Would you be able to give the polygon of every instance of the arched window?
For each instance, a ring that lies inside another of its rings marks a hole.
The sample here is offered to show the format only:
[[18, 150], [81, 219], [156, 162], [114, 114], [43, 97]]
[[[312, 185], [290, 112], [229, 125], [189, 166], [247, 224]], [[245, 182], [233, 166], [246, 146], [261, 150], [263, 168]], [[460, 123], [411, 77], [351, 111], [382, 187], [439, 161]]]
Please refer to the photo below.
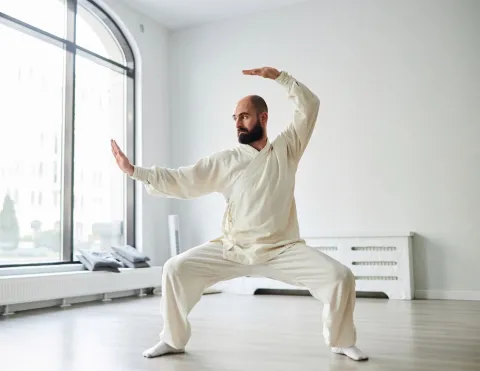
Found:
[[0, 93], [0, 266], [69, 263], [76, 260], [76, 253], [80, 248], [107, 252], [112, 245], [134, 244], [134, 182], [125, 177], [117, 167], [110, 149], [110, 138], [115, 139], [133, 162], [134, 146], [134, 93], [135, 66], [133, 52], [121, 30], [109, 15], [93, 2], [85, 0], [0, 0], [0, 46], [1, 50]]

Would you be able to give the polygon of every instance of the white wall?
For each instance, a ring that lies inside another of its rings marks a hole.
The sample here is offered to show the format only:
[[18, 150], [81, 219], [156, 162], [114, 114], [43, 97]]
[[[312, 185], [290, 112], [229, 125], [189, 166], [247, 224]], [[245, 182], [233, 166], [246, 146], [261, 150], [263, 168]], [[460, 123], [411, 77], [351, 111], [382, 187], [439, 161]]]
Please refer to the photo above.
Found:
[[[241, 69], [268, 65], [287, 70], [319, 94], [322, 102], [317, 128], [298, 172], [296, 194], [301, 231], [304, 236], [362, 233], [416, 232], [414, 247], [416, 288], [422, 295], [467, 297], [473, 295], [480, 299], [480, 283], [477, 266], [480, 259], [480, 172], [480, 112], [477, 108], [480, 96], [480, 2], [473, 0], [374, 1], [334, 0], [311, 2], [175, 33], [170, 40], [170, 71], [172, 162], [175, 166], [193, 163], [201, 156], [236, 144], [234, 124], [230, 117], [237, 100], [246, 94], [257, 93], [266, 98], [271, 110], [269, 126], [272, 138], [289, 122], [291, 109], [281, 88], [271, 81], [241, 75]], [[224, 204], [221, 196], [213, 195], [194, 201], [175, 201], [173, 210], [180, 215], [182, 246], [186, 249], [218, 235]]]
[[[170, 135], [168, 122], [169, 118], [167, 73], [168, 63], [168, 31], [163, 27], [148, 17], [139, 13], [128, 6], [115, 0], [97, 2], [115, 16], [116, 21], [121, 25], [136, 48], [138, 73], [139, 78], [137, 89], [137, 131], [136, 135], [138, 152], [136, 160], [136, 164], [149, 166], [153, 164], [167, 165], [170, 160]], [[168, 237], [167, 216], [170, 212], [170, 200], [152, 197], [147, 195], [142, 185], [137, 182], [137, 240], [136, 245], [150, 257], [153, 264], [161, 264], [168, 259]], [[140, 28], [141, 24], [145, 28], [143, 33]]]

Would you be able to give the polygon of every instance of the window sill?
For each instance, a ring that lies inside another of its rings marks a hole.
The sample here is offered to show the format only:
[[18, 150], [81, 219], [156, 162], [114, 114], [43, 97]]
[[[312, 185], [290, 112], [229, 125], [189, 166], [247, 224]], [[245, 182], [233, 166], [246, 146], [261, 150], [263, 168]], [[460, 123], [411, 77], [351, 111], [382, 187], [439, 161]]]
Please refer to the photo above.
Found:
[[64, 273], [69, 272], [84, 271], [85, 267], [80, 263], [71, 263], [73, 264], [50, 265], [29, 266], [21, 267], [10, 267], [0, 268], [0, 277], [5, 276], [30, 275], [38, 274], [55, 273]]

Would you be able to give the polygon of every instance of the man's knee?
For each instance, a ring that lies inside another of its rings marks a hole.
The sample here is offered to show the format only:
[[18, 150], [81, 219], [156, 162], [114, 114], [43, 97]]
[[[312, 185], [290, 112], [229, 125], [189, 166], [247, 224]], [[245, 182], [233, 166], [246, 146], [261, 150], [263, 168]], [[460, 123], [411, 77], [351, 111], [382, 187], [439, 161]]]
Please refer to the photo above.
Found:
[[177, 276], [181, 274], [185, 269], [188, 262], [188, 261], [181, 253], [180, 255], [174, 256], [167, 260], [163, 267], [163, 275], [166, 276]]
[[338, 264], [335, 268], [334, 270], [333, 277], [333, 281], [340, 283], [346, 284], [350, 284], [354, 283], [355, 279], [353, 273], [350, 268], [342, 264]]

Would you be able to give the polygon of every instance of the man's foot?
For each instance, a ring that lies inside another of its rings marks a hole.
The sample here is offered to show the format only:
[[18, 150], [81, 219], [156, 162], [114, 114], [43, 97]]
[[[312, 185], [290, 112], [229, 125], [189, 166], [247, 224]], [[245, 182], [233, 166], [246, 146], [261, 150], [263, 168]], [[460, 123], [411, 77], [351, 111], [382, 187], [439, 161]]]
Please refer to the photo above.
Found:
[[347, 348], [332, 347], [332, 352], [339, 354], [344, 355], [356, 361], [361, 361], [368, 360], [368, 356], [367, 356], [360, 351], [356, 346], [352, 346]]
[[179, 350], [172, 347], [162, 341], [152, 347], [148, 349], [143, 352], [143, 356], [147, 358], [150, 358], [162, 356], [167, 354], [171, 354], [184, 353], [183, 349]]

